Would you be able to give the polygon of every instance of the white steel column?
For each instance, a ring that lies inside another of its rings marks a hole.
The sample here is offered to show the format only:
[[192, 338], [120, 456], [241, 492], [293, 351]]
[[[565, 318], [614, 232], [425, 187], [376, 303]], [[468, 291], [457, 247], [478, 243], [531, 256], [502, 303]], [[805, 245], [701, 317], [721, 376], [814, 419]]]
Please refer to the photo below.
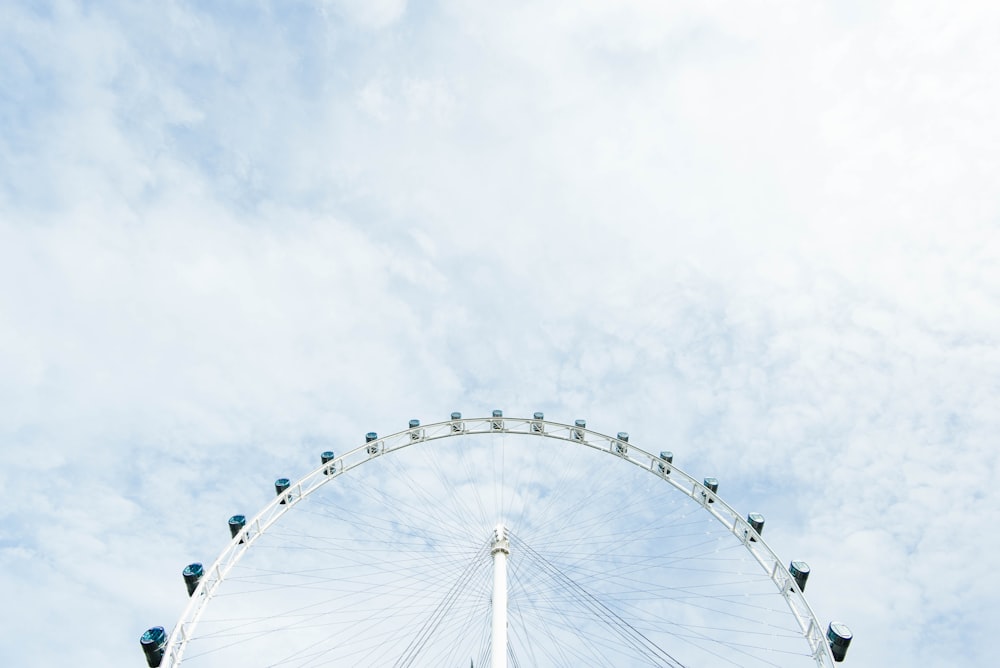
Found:
[[494, 582], [492, 604], [492, 627], [491, 668], [507, 668], [507, 603], [508, 599], [507, 584], [507, 559], [509, 555], [509, 543], [506, 526], [500, 524], [495, 527], [491, 553], [494, 561]]

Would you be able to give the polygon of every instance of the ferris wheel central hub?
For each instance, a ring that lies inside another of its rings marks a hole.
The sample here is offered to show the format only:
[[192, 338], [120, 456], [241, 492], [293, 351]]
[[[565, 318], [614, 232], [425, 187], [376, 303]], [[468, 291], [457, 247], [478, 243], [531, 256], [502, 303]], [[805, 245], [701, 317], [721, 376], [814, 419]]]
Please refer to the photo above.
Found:
[[509, 555], [509, 544], [508, 531], [506, 526], [502, 524], [498, 524], [494, 529], [491, 551], [491, 555], [496, 555], [497, 552], [502, 552], [507, 555]]

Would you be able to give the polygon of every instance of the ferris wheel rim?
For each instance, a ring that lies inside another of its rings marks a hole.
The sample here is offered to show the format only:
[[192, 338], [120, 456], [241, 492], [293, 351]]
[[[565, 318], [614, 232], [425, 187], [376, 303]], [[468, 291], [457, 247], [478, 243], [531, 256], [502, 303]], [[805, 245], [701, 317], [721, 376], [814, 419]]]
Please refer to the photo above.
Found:
[[372, 432], [366, 435], [366, 442], [322, 464], [293, 482], [285, 479], [286, 486], [252, 518], [247, 520], [200, 579], [181, 616], [168, 635], [161, 667], [175, 668], [183, 663], [184, 652], [205, 610], [218, 588], [254, 543], [296, 505], [335, 479], [365, 463], [421, 443], [431, 443], [455, 437], [512, 434], [553, 439], [586, 447], [626, 461], [662, 480], [697, 503], [712, 517], [736, 537], [775, 586], [793, 615], [817, 665], [832, 667], [835, 660], [820, 623], [795, 580], [774, 551], [750, 523], [750, 517], [745, 518], [708, 486], [711, 477], [701, 482], [674, 464], [631, 443], [627, 433], [621, 431], [614, 437], [587, 428], [584, 421], [578, 420], [572, 425], [539, 418], [504, 417], [496, 410], [491, 417], [464, 418], [454, 413], [451, 419], [424, 425], [413, 419], [407, 429], [382, 437]]

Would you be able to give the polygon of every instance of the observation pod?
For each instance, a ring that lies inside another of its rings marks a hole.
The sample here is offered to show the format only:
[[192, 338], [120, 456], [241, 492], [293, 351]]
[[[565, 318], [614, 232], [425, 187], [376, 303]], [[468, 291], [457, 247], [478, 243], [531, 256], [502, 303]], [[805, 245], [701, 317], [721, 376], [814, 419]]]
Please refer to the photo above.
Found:
[[[711, 493], [716, 494], [719, 486], [719, 482], [717, 478], [711, 477], [706, 477], [703, 482], [704, 485]], [[708, 503], [714, 503], [714, 499], [706, 494], [703, 493], [703, 496]]]
[[801, 561], [791, 561], [789, 568], [789, 572], [792, 576], [801, 592], [805, 591], [806, 585], [810, 572], [810, 568], [807, 562]]
[[616, 454], [623, 456], [627, 453], [628, 449], [627, 445], [629, 440], [629, 434], [626, 432], [617, 432], [617, 440], [614, 445]]
[[[335, 459], [335, 452], [327, 450], [321, 453], [321, 464], [328, 464]], [[335, 465], [331, 465], [324, 468], [324, 475], [329, 475], [335, 472]]]
[[504, 423], [502, 419], [503, 415], [503, 410], [496, 409], [492, 411], [491, 429], [495, 431], [501, 431], [504, 427]]
[[533, 421], [531, 424], [531, 431], [534, 433], [540, 433], [544, 432], [544, 412], [534, 412], [533, 417]]
[[290, 485], [290, 480], [287, 478], [278, 478], [274, 484], [277, 496], [282, 497], [279, 503], [284, 504], [291, 499], [291, 494], [282, 496], [285, 491], [289, 489]]
[[457, 411], [451, 413], [450, 417], [451, 421], [451, 429], [452, 433], [458, 433], [464, 431], [464, 424], [462, 421], [462, 413]]
[[379, 435], [375, 432], [368, 432], [365, 438], [368, 445], [367, 449], [368, 455], [373, 455], [377, 454], [379, 449], [377, 444], [373, 445], [371, 444], [377, 440]]
[[408, 423], [408, 428], [410, 431], [410, 441], [419, 441], [424, 435], [424, 430], [420, 428], [420, 419], [410, 419]]
[[674, 455], [672, 451], [661, 451], [659, 454], [659, 459], [661, 460], [658, 464], [658, 470], [663, 474], [668, 474], [672, 471], [669, 465], [672, 463]]
[[202, 564], [197, 562], [188, 565], [183, 570], [182, 575], [186, 585], [189, 596], [193, 596], [204, 573], [204, 569]]
[[[764, 516], [760, 513], [753, 512], [748, 514], [747, 520], [751, 527], [758, 535], [762, 535], [765, 521]], [[755, 537], [751, 535], [749, 538], [752, 541], [756, 541]]]
[[584, 436], [582, 430], [586, 428], [586, 420], [582, 419], [578, 419], [574, 421], [575, 428], [571, 431], [571, 435], [574, 440], [582, 441]]
[[148, 664], [149, 668], [159, 668], [163, 659], [168, 638], [164, 628], [160, 626], [156, 626], [149, 629], [143, 633], [140, 639], [140, 643]]
[[852, 634], [848, 626], [839, 622], [831, 622], [828, 627], [827, 636], [833, 656], [835, 661], [839, 662], [844, 661], [846, 654], [852, 640]]
[[228, 523], [231, 535], [231, 538], [235, 538], [246, 525], [246, 516], [237, 514], [239, 515], [234, 515], [229, 518]]

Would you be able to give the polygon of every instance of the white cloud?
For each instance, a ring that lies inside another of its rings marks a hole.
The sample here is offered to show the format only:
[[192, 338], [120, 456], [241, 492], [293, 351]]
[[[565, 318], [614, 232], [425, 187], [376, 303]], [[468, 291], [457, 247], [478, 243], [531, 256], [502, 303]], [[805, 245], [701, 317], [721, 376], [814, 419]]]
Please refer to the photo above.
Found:
[[982, 4], [945, 12], [927, 3], [809, 6], [604, 3], [418, 8], [391, 4], [270, 6], [225, 13], [174, 5], [156, 8], [57, 6], [49, 13], [8, 5], [0, 25], [0, 235], [0, 484], [15, 501], [0, 518], [4, 587], [24, 599], [15, 644], [0, 642], [0, 660], [46, 666], [38, 627], [79, 624], [90, 643], [81, 665], [125, 665], [140, 658], [135, 639], [146, 624], [169, 623], [183, 602], [177, 572], [195, 554], [206, 561], [218, 547], [226, 515], [261, 504], [274, 477], [297, 470], [316, 443], [352, 444], [366, 431], [392, 432], [412, 416], [431, 422], [453, 410], [585, 417], [602, 432], [626, 431], [653, 450], [669, 446], [691, 473], [720, 476], [726, 498], [768, 514], [768, 536], [782, 555], [811, 560], [810, 599], [821, 618], [842, 617], [857, 633], [850, 665], [872, 666], [954, 656], [982, 665], [992, 651], [971, 630], [992, 625], [1000, 581], [987, 569], [968, 568], [969, 555], [991, 554], [997, 541], [981, 529], [1000, 506], [994, 486], [1000, 273], [996, 194], [998, 160], [995, 10]]
[[381, 29], [391, 25], [399, 20], [405, 13], [407, 6], [407, 0], [323, 0], [322, 8], [329, 21], [342, 17], [362, 27], [370, 29]]

